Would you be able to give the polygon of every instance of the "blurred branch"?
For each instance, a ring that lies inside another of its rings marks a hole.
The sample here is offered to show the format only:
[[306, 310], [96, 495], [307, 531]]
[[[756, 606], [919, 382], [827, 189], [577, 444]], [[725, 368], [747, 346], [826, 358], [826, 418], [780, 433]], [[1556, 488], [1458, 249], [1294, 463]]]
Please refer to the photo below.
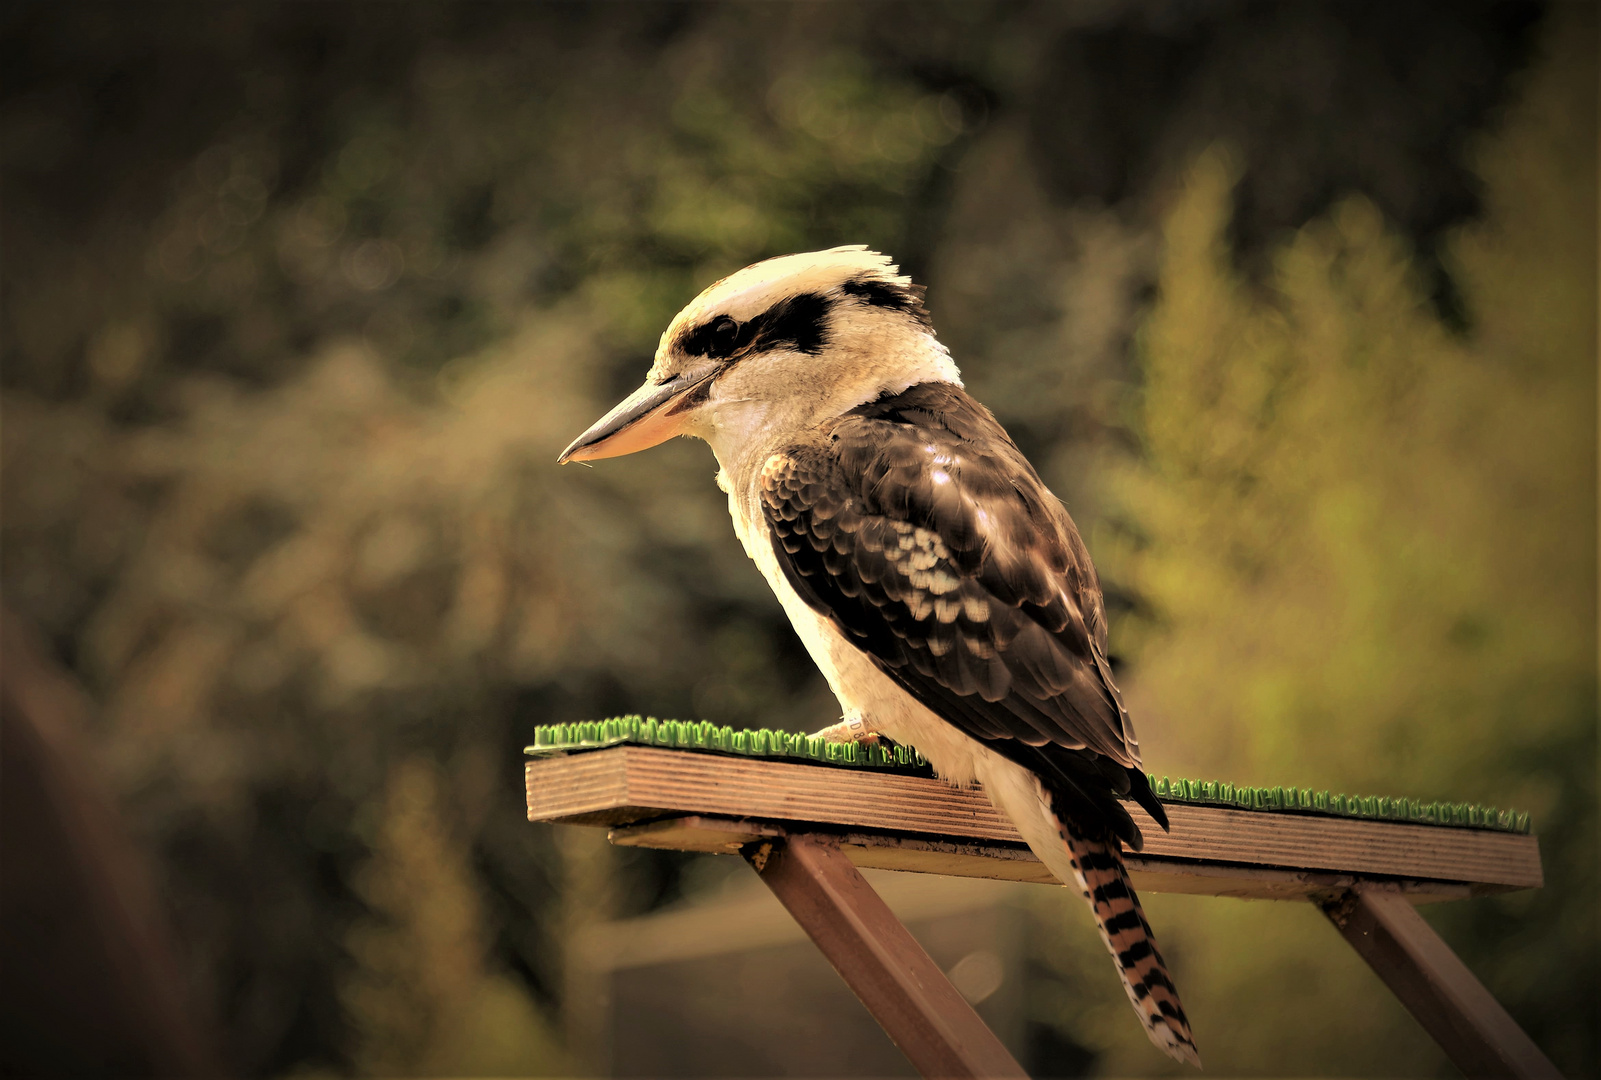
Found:
[[52, 662], [21, 620], [0, 607], [0, 850], [4, 858], [0, 883], [0, 953], [5, 959], [5, 1073], [18, 1075], [75, 1074], [214, 1078], [225, 1074], [209, 1032], [191, 1010], [168, 930], [142, 859], [121, 824], [116, 807], [93, 768], [87, 731], [93, 705], [68, 673]]
[[562, 900], [559, 913], [563, 946], [562, 1023], [566, 1045], [591, 1076], [611, 1075], [610, 1046], [611, 1008], [609, 975], [582, 946], [589, 930], [610, 920], [616, 906], [615, 861], [611, 846], [595, 830], [563, 826], [557, 830], [563, 877]]

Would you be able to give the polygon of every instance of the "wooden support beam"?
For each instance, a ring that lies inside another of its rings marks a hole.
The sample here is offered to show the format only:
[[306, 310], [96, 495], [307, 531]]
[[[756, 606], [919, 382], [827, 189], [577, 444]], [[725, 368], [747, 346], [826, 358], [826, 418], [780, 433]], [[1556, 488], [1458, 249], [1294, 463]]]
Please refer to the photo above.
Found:
[[[827, 831], [836, 836], [844, 853], [856, 867], [1061, 886], [1060, 882], [1024, 845], [913, 837], [874, 832], [818, 828], [807, 831]], [[1124, 853], [1124, 861], [1140, 893], [1164, 892], [1256, 899], [1323, 901], [1340, 895], [1363, 879], [1352, 874], [1195, 860], [1179, 860]], [[700, 815], [681, 815], [615, 827], [609, 831], [609, 841], [618, 846], [733, 854], [755, 838], [782, 833], [776, 827], [759, 821]], [[1385, 879], [1416, 904], [1466, 898], [1473, 894], [1468, 883], [1398, 877]]]
[[837, 839], [824, 835], [801, 834], [754, 841], [744, 849], [745, 857], [916, 1069], [925, 1077], [1026, 1078], [1026, 1073], [840, 849]]
[[1363, 885], [1350, 890], [1341, 899], [1322, 905], [1325, 914], [1467, 1077], [1509, 1077], [1557, 1080], [1562, 1075], [1406, 899], [1395, 891]]

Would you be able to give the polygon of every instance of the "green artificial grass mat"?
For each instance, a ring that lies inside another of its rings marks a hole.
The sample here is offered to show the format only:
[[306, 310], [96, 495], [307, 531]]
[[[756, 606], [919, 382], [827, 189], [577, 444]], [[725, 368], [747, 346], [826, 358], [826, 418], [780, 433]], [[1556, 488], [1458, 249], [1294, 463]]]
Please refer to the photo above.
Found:
[[528, 755], [535, 756], [629, 744], [715, 752], [752, 757], [794, 759], [818, 764], [872, 768], [934, 775], [926, 760], [912, 748], [829, 742], [817, 736], [766, 729], [739, 729], [702, 722], [688, 722], [630, 715], [600, 721], [542, 726], [535, 728], [535, 742], [524, 749]]
[[[917, 775], [934, 775], [930, 765], [914, 748], [829, 742], [819, 737], [767, 729], [737, 729], [708, 722], [690, 722], [629, 715], [605, 720], [536, 726], [533, 744], [525, 748], [527, 755], [537, 757], [630, 744], [772, 759], [784, 759], [823, 765], [884, 770]], [[1154, 792], [1163, 803], [1206, 805], [1256, 811], [1291, 812], [1339, 817], [1475, 828], [1524, 834], [1531, 831], [1530, 814], [1470, 803], [1432, 802], [1402, 797], [1348, 795], [1291, 786], [1262, 787], [1146, 774]]]

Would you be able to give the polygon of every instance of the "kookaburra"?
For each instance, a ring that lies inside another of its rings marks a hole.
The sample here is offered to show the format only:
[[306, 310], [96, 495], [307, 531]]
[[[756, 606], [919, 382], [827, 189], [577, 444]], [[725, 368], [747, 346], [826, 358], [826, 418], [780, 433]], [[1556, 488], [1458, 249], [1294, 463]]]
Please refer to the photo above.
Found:
[[885, 255], [855, 246], [768, 259], [712, 284], [675, 318], [662, 336], [646, 383], [568, 446], [558, 460], [592, 460], [633, 453], [682, 434], [702, 438], [714, 451], [736, 531], [841, 704], [845, 720], [828, 731], [839, 739], [879, 735], [917, 748], [940, 775], [958, 786], [977, 783], [1055, 876], [1083, 891], [1150, 1040], [1176, 1059], [1200, 1065], [1190, 1027], [1121, 860], [1120, 841], [1138, 851], [1142, 836], [1121, 799], [1130, 798], [1165, 829], [1166, 817], [1142, 773], [1138, 744], [1106, 656], [1106, 616], [1097, 574], [1070, 516], [990, 412], [965, 392], [957, 367], [934, 332], [923, 294]]

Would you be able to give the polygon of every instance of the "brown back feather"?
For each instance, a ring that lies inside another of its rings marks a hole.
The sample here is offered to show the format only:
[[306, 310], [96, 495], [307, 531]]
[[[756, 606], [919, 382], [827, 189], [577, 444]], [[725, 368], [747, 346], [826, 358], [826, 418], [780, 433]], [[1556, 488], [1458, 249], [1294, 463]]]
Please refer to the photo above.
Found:
[[830, 619], [901, 685], [938, 715], [1033, 770], [1088, 829], [1108, 828], [1137, 848], [1140, 832], [1116, 796], [1132, 795], [1165, 827], [1165, 816], [1140, 770], [1138, 746], [1105, 657], [1106, 621], [1098, 578], [1071, 518], [990, 412], [952, 383], [927, 383], [862, 406], [773, 457], [762, 474], [762, 499], [779, 562], [799, 596]]

